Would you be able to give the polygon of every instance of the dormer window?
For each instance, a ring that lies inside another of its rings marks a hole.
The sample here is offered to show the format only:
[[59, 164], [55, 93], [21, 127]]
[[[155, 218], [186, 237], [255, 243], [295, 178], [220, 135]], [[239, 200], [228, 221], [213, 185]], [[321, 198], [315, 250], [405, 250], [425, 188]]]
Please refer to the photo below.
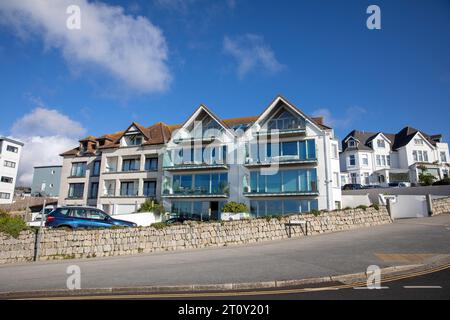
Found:
[[132, 135], [125, 135], [123, 138], [123, 145], [126, 146], [138, 146], [142, 144], [143, 143], [143, 139], [142, 135], [134, 134]]
[[351, 147], [356, 147], [356, 141], [354, 140], [349, 140], [348, 142], [348, 146]]
[[385, 148], [385, 141], [383, 139], [379, 139], [378, 138], [377, 143], [378, 148]]
[[415, 146], [416, 145], [423, 145], [423, 140], [419, 138], [418, 138], [414, 139]]

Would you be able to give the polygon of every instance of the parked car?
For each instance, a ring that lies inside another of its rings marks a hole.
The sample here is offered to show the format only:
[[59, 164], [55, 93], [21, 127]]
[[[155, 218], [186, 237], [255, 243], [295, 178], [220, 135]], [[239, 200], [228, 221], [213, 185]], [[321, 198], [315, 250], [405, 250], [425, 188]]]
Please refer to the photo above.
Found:
[[179, 217], [174, 217], [167, 220], [164, 222], [167, 224], [182, 223], [186, 221], [201, 221], [201, 219], [197, 217], [193, 216], [194, 217], [185, 217], [181, 216]]
[[61, 207], [54, 210], [47, 215], [45, 226], [54, 228], [63, 227], [76, 229], [77, 228], [109, 228], [114, 226], [135, 227], [138, 225], [132, 222], [116, 219], [113, 218], [101, 210], [96, 208], [86, 207], [76, 207], [68, 206], [66, 207]]
[[388, 184], [389, 187], [398, 188], [405, 187], [409, 187], [412, 185], [408, 182], [392, 182]]
[[358, 190], [363, 189], [362, 185], [360, 184], [345, 184], [342, 188], [342, 190]]

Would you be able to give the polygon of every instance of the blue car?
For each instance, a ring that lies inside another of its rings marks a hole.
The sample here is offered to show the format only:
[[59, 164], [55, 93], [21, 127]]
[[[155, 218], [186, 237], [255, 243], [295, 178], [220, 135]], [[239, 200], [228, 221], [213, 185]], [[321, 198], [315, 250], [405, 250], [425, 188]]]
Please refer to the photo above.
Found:
[[45, 224], [46, 227], [51, 227], [55, 228], [64, 227], [73, 229], [80, 228], [109, 228], [114, 226], [135, 227], [138, 225], [132, 222], [115, 219], [110, 216], [101, 210], [95, 208], [85, 207], [76, 207], [68, 206], [66, 207], [61, 207], [54, 210], [48, 214]]

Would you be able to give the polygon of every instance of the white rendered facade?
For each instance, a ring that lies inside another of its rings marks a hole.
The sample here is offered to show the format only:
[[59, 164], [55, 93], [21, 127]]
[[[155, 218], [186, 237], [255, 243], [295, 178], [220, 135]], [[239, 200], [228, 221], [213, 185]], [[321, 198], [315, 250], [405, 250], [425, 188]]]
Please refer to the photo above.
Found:
[[12, 203], [13, 199], [20, 159], [23, 143], [14, 139], [4, 137], [0, 137], [0, 204], [8, 204]]

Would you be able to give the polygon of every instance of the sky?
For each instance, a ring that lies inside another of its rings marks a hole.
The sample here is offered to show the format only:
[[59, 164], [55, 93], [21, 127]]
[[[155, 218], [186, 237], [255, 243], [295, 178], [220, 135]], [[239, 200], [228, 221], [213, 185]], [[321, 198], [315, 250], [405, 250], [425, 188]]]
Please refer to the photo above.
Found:
[[[133, 120], [145, 126], [161, 121], [171, 124], [183, 123], [202, 102], [222, 118], [259, 115], [277, 94], [281, 94], [309, 115], [325, 117], [326, 124], [332, 126], [340, 140], [352, 129], [395, 133], [408, 124], [430, 134], [443, 133], [445, 142], [450, 139], [450, 2], [434, 0], [347, 1], [323, 0], [162, 0], [124, 1], [52, 0], [16, 1], [0, 0], [0, 135], [15, 137], [25, 142], [17, 185], [31, 184], [33, 165], [61, 164], [60, 153], [76, 146], [79, 139], [87, 135], [97, 136], [126, 129]], [[381, 30], [369, 30], [366, 25], [368, 5], [377, 4], [381, 12]], [[80, 7], [80, 29], [67, 29], [67, 7], [74, 4]]]

